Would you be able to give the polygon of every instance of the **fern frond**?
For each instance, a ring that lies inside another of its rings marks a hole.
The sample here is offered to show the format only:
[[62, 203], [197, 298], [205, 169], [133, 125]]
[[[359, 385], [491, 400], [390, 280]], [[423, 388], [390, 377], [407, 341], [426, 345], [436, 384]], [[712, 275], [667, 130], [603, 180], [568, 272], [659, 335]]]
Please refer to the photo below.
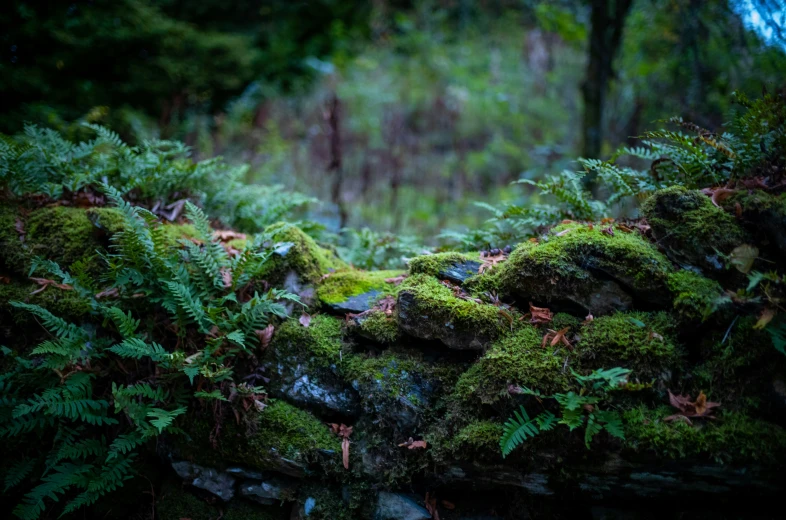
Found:
[[514, 449], [525, 442], [527, 438], [533, 438], [540, 432], [534, 419], [530, 419], [524, 407], [521, 405], [519, 411], [514, 411], [514, 416], [508, 419], [503, 426], [503, 433], [500, 442], [500, 447], [502, 452], [503, 458], [507, 457]]

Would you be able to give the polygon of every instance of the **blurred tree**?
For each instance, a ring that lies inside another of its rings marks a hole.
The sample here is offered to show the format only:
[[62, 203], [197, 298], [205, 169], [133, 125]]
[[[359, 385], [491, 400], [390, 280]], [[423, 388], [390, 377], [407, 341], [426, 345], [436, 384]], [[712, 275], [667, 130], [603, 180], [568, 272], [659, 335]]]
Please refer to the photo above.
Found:
[[353, 37], [368, 34], [368, 7], [339, 0], [316, 0], [305, 2], [274, 0], [263, 2], [249, 0], [188, 2], [184, 0], [101, 0], [48, 3], [23, 0], [8, 0], [0, 14], [0, 87], [6, 107], [0, 120], [0, 131], [16, 131], [24, 120], [49, 122], [48, 117], [78, 118], [95, 106], [129, 107], [157, 117], [163, 127], [189, 107], [199, 106], [208, 111], [221, 110], [228, 99], [240, 93], [251, 81], [259, 79], [286, 90], [310, 75], [304, 58], [326, 56]]

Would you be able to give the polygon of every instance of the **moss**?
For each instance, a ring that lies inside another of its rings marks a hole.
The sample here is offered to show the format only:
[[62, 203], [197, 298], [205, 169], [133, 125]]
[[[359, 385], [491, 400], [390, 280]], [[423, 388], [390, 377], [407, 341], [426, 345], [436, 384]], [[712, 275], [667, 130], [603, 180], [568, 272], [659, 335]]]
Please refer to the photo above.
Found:
[[156, 503], [157, 517], [166, 520], [175, 520], [187, 518], [194, 520], [214, 520], [219, 517], [228, 520], [283, 520], [288, 518], [288, 509], [277, 506], [267, 506], [253, 505], [237, 498], [228, 504], [211, 504], [184, 490], [182, 486], [174, 483], [167, 483], [162, 488], [161, 495]]
[[453, 451], [462, 452], [468, 450], [475, 451], [492, 452], [499, 455], [499, 444], [503, 431], [503, 425], [499, 423], [486, 420], [480, 420], [472, 422], [460, 430], [450, 441], [450, 447]]
[[428, 255], [423, 255], [412, 258], [409, 262], [409, 269], [411, 274], [426, 274], [437, 277], [441, 273], [455, 265], [470, 262], [480, 262], [480, 253], [465, 253], [447, 252]]
[[307, 518], [311, 520], [352, 520], [359, 518], [356, 512], [349, 508], [345, 502], [340, 491], [320, 486], [316, 485], [304, 488], [301, 492], [301, 498], [298, 502], [298, 506], [302, 513], [295, 518]]
[[394, 316], [390, 316], [382, 311], [371, 311], [362, 318], [359, 322], [362, 335], [371, 339], [379, 343], [388, 344], [395, 342], [399, 336], [398, 322]]
[[309, 360], [316, 366], [324, 367], [339, 362], [341, 354], [343, 330], [342, 332], [342, 320], [326, 315], [313, 315], [308, 328], [301, 325], [298, 320], [292, 319], [286, 321], [276, 330], [270, 350], [277, 355], [285, 356], [289, 353], [296, 353]]
[[226, 243], [227, 246], [235, 249], [239, 251], [243, 251], [248, 247], [250, 243], [249, 239], [236, 238], [231, 240]]
[[[424, 362], [421, 357], [412, 352], [405, 352], [388, 350], [378, 356], [356, 355], [348, 358], [344, 367], [345, 379], [349, 382], [354, 382], [364, 386], [373, 386], [379, 394], [391, 398], [406, 397], [411, 387], [411, 377], [418, 376], [432, 377], [436, 379], [455, 379], [455, 372], [442, 370]], [[420, 398], [416, 396], [411, 396], [416, 401]]]
[[403, 281], [400, 287], [398, 304], [399, 326], [409, 333], [425, 339], [440, 339], [448, 345], [450, 340], [446, 335], [453, 337], [466, 336], [470, 340], [486, 343], [509, 332], [512, 326], [518, 326], [518, 320], [513, 317], [513, 324], [503, 316], [498, 307], [491, 305], [457, 297], [451, 289], [440, 283], [437, 279], [425, 274], [418, 274], [409, 277]]
[[320, 247], [314, 240], [297, 227], [286, 223], [280, 222], [270, 226], [264, 230], [264, 234], [271, 237], [275, 243], [288, 243], [292, 246], [285, 248], [281, 248], [279, 253], [274, 253], [259, 276], [273, 285], [281, 285], [290, 271], [297, 274], [301, 281], [313, 284], [317, 284], [322, 276], [327, 273], [349, 268], [347, 264], [338, 258], [333, 251]]
[[667, 422], [662, 419], [674, 413], [673, 409], [662, 407], [652, 410], [641, 407], [624, 412], [624, 418], [627, 447], [638, 452], [652, 452], [661, 457], [678, 459], [692, 457], [709, 458], [721, 463], [728, 462], [750, 463], [751, 460], [767, 464], [779, 464], [786, 452], [786, 431], [779, 426], [735, 412], [721, 411], [715, 421], [707, 421], [695, 420], [692, 426], [681, 420]]
[[684, 319], [690, 321], [701, 321], [711, 312], [722, 292], [721, 286], [715, 281], [688, 270], [681, 270], [668, 276], [667, 283], [674, 297], [673, 305], [676, 312]]
[[655, 313], [629, 312], [610, 315], [597, 318], [582, 328], [580, 346], [585, 356], [591, 356], [598, 367], [606, 367], [618, 365], [633, 369], [635, 377], [642, 377], [646, 378], [658, 376], [662, 371], [673, 369], [679, 365], [682, 351], [675, 345], [674, 335], [677, 326], [669, 314], [662, 312]]
[[179, 245], [181, 239], [188, 239], [195, 238], [198, 234], [196, 228], [191, 224], [163, 224], [160, 229], [163, 238], [165, 243], [168, 247], [177, 248]]
[[318, 299], [326, 304], [332, 304], [344, 302], [351, 297], [374, 290], [382, 292], [391, 292], [395, 286], [384, 281], [388, 278], [392, 278], [401, 275], [403, 271], [374, 271], [346, 270], [334, 273], [321, 282], [317, 290]]
[[732, 249], [746, 241], [746, 234], [734, 217], [713, 204], [710, 198], [698, 191], [688, 190], [682, 187], [676, 186], [656, 192], [642, 204], [642, 212], [652, 229], [653, 235], [660, 245], [664, 247], [675, 261], [719, 272], [723, 267], [716, 250], [724, 254], [730, 253]]
[[32, 254], [37, 256], [55, 261], [63, 266], [67, 266], [77, 261], [94, 255], [96, 250], [102, 245], [96, 238], [96, 228], [83, 209], [62, 206], [43, 208], [32, 212], [25, 223], [26, 237]]
[[492, 403], [508, 395], [508, 386], [512, 384], [530, 387], [548, 393], [552, 393], [566, 390], [570, 382], [563, 368], [568, 353], [561, 346], [545, 348], [541, 346], [544, 332], [528, 324], [512, 335], [494, 343], [489, 350], [460, 377], [455, 388], [455, 395], [463, 400], [479, 399], [482, 403]]
[[12, 271], [26, 275], [30, 260], [31, 255], [26, 244], [20, 239], [20, 236], [15, 226], [17, 219], [21, 219], [19, 211], [19, 207], [5, 204], [0, 204], [0, 268], [7, 269], [3, 274], [8, 274]]
[[548, 324], [548, 328], [555, 330], [560, 330], [567, 327], [569, 329], [569, 333], [576, 333], [582, 324], [582, 320], [572, 315], [565, 313], [556, 313], [553, 317], [552, 321]]
[[80, 297], [73, 291], [66, 291], [51, 287], [37, 294], [30, 294], [41, 287], [28, 281], [21, 282], [13, 280], [8, 285], [0, 281], [0, 318], [5, 314], [11, 316], [11, 321], [18, 325], [36, 323], [32, 313], [15, 308], [10, 305], [10, 301], [19, 301], [38, 305], [48, 310], [57, 316], [70, 321], [75, 321], [89, 313], [93, 309], [90, 301]]
[[88, 218], [93, 224], [97, 228], [104, 231], [109, 235], [114, 234], [123, 230], [125, 226], [125, 218], [122, 212], [116, 208], [100, 207], [86, 209], [86, 214]]
[[[573, 223], [555, 227], [552, 234], [538, 242], [526, 242], [519, 245], [495, 271], [501, 291], [506, 294], [517, 295], [543, 302], [564, 301], [578, 305], [587, 310], [605, 309], [608, 305], [597, 300], [603, 293], [611, 293], [618, 300], [623, 289], [646, 301], [659, 302], [666, 293], [665, 279], [672, 270], [670, 262], [638, 233], [629, 233], [618, 230], [611, 235], [604, 232], [600, 226], [589, 226]], [[613, 279], [617, 286], [610, 286], [607, 278]], [[603, 273], [600, 277], [593, 273]]]

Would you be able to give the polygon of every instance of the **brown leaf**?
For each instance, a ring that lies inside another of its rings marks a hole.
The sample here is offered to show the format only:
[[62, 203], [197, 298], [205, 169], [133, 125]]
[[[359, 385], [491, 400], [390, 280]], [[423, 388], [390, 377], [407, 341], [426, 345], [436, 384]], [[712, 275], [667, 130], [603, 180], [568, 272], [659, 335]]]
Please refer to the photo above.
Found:
[[573, 228], [567, 228], [555, 234], [555, 236], [560, 237], [565, 235], [569, 233], [575, 229]]
[[236, 239], [241, 239], [243, 240], [247, 238], [247, 235], [237, 232], [233, 230], [216, 230], [213, 234], [214, 238], [222, 242], [230, 241]]
[[449, 510], [454, 510], [456, 506], [452, 502], [445, 500], [441, 500], [442, 506]]
[[757, 322], [753, 328], [756, 329], [762, 329], [767, 326], [768, 323], [774, 318], [775, 314], [775, 310], [770, 307], [765, 307], [762, 311]]
[[553, 317], [553, 313], [547, 308], [543, 308], [535, 307], [530, 301], [529, 308], [531, 316], [530, 322], [534, 324], [547, 323], [551, 321]]
[[223, 267], [220, 270], [220, 272], [224, 288], [228, 288], [232, 287], [233, 279], [232, 271], [229, 268]]
[[440, 519], [437, 507], [437, 501], [436, 497], [430, 496], [431, 495], [427, 492], [425, 496], [425, 502], [424, 500], [425, 507], [434, 520], [440, 520]]
[[617, 227], [617, 229], [626, 233], [632, 233], [633, 231], [633, 229], [623, 224], [618, 224]]
[[414, 441], [411, 436], [406, 442], [397, 445], [400, 447], [406, 447], [411, 450], [414, 449], [427, 449], [427, 442], [423, 440]]
[[478, 270], [479, 274], [491, 269], [498, 264], [506, 260], [507, 256], [502, 252], [498, 254], [493, 256], [487, 256], [482, 259], [483, 261], [481, 265]]
[[255, 330], [254, 332], [257, 336], [260, 342], [261, 349], [264, 350], [268, 347], [272, 339], [275, 329], [274, 325], [270, 324], [265, 328], [261, 330]]
[[615, 219], [610, 217], [606, 217], [601, 219], [601, 224], [603, 224], [604, 225], [613, 223], [615, 220]]
[[613, 237], [614, 235], [614, 231], [612, 226], [608, 226], [608, 227], [602, 229], [601, 232], [605, 234]]
[[342, 439], [342, 452], [343, 458], [342, 456], [343, 465], [345, 469], [349, 469], [349, 449], [350, 443], [349, 439], [346, 437]]
[[691, 417], [702, 417], [714, 419], [714, 416], [711, 415], [711, 410], [721, 405], [721, 403], [707, 401], [707, 397], [702, 390], [695, 401], [691, 401], [689, 396], [675, 395], [668, 391], [670, 403], [673, 407], [677, 408], [682, 413], [677, 415], [684, 415], [686, 418]]
[[378, 301], [374, 307], [376, 309], [383, 311], [387, 315], [391, 315], [396, 305], [396, 301], [395, 297], [391, 295], [387, 295], [387, 296]]
[[569, 350], [573, 351], [573, 347], [569, 340], [567, 339], [566, 335], [569, 331], [569, 327], [566, 327], [558, 331], [555, 331], [551, 329], [548, 329], [548, 332], [544, 335], [542, 343], [542, 347], [545, 347], [548, 342], [552, 347], [560, 343], [564, 344]]
[[64, 290], [73, 290], [73, 287], [67, 284], [59, 283], [49, 279], [41, 278], [30, 277], [30, 279], [39, 285], [40, 287], [30, 293], [31, 295], [40, 293], [50, 286]]
[[11, 280], [10, 277], [4, 275], [0, 275], [0, 282], [4, 283], [5, 284], [10, 284]]
[[712, 202], [715, 206], [719, 207], [721, 202], [729, 197], [737, 191], [737, 190], [725, 188], [726, 187], [715, 187], [711, 188], [706, 188], [701, 190], [703, 194], [710, 196]]
[[401, 283], [408, 277], [408, 273], [406, 273], [399, 276], [385, 279], [385, 282], [393, 284], [397, 286]]
[[758, 248], [747, 244], [743, 244], [733, 249], [729, 256], [730, 262], [737, 270], [745, 274], [747, 274], [751, 269], [756, 258], [758, 258], [759, 252]]
[[650, 331], [649, 336], [649, 340], [651, 341], [655, 339], [659, 339], [662, 343], [664, 340], [663, 336], [653, 331]]
[[108, 297], [115, 298], [119, 297], [119, 289], [117, 288], [110, 288], [103, 291], [102, 291], [95, 295], [95, 298], [98, 299], [106, 298]]
[[344, 425], [344, 424], [329, 423], [332, 432], [342, 438], [342, 461], [345, 469], [349, 469], [349, 449], [350, 443], [349, 438], [352, 433], [353, 427]]
[[299, 323], [304, 327], [309, 327], [311, 320], [311, 316], [305, 313], [304, 313], [300, 316], [299, 321]]

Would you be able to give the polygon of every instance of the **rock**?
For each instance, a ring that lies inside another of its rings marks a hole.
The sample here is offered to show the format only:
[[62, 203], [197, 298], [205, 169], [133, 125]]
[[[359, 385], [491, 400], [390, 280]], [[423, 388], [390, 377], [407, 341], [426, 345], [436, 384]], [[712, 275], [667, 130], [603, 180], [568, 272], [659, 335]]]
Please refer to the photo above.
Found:
[[[321, 375], [309, 375], [304, 365], [295, 365], [294, 370], [283, 377], [284, 381], [279, 390], [272, 393], [282, 397], [292, 404], [308, 408], [323, 416], [338, 415], [349, 417], [354, 417], [360, 414], [359, 398], [356, 392], [351, 388], [345, 387], [342, 381], [332, 374], [323, 371]], [[287, 368], [292, 368], [280, 364], [279, 368], [282, 373], [286, 372]]]
[[386, 492], [380, 492], [378, 498], [377, 505], [374, 516], [374, 520], [430, 520], [432, 517], [428, 511], [413, 500], [402, 494]]
[[298, 482], [283, 477], [271, 476], [264, 476], [264, 479], [252, 480], [246, 480], [241, 483], [238, 488], [241, 495], [251, 500], [264, 505], [271, 505], [280, 501], [290, 501], [295, 499], [295, 494], [299, 486]]
[[205, 467], [185, 461], [172, 462], [172, 467], [178, 475], [185, 480], [189, 480], [194, 487], [207, 491], [225, 501], [231, 500], [234, 496], [234, 490], [235, 478], [226, 473], [210, 468]]
[[478, 274], [479, 268], [483, 265], [479, 262], [471, 260], [465, 260], [446, 265], [438, 271], [437, 276], [441, 279], [446, 279], [458, 284], [462, 284], [469, 278]]
[[418, 256], [410, 260], [409, 265], [411, 274], [427, 274], [436, 277], [441, 280], [448, 280], [454, 283], [462, 284], [468, 279], [478, 274], [479, 269], [482, 264], [477, 258], [477, 255], [472, 256], [465, 254], [449, 252]]
[[375, 303], [383, 293], [382, 291], [372, 289], [372, 290], [356, 295], [351, 296], [342, 302], [324, 304], [332, 311], [340, 314], [353, 313], [360, 313], [371, 309]]

